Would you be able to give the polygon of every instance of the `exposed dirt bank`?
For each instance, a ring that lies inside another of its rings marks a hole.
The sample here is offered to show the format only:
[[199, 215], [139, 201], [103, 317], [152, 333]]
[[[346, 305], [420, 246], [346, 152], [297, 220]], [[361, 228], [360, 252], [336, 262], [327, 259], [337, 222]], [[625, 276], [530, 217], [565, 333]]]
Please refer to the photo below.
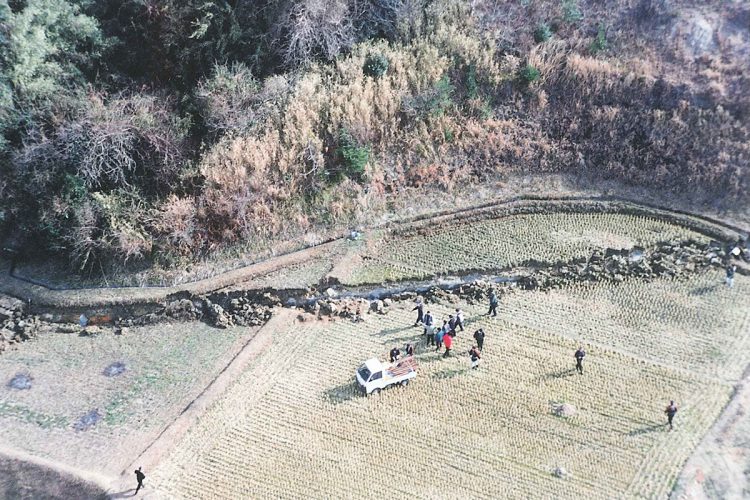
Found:
[[16, 451], [0, 448], [0, 498], [13, 499], [32, 499], [36, 500], [82, 498], [91, 499], [108, 499], [107, 491], [105, 486], [107, 479], [79, 471], [75, 471], [65, 466], [41, 459]]

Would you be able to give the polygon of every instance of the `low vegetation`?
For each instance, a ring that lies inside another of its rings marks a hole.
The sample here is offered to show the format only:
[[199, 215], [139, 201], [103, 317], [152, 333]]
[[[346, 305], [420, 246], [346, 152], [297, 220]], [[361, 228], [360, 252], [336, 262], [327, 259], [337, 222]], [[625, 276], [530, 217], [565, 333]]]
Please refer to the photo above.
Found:
[[542, 0], [511, 2], [310, 0], [269, 2], [135, 1], [30, 0], [22, 2], [0, 1], [0, 59], [0, 232], [5, 248], [63, 255], [80, 270], [103, 269], [120, 262], [172, 266], [238, 243], [269, 238], [286, 239], [356, 223], [366, 212], [388, 209], [387, 199], [413, 187], [424, 191], [425, 199], [513, 173], [588, 173], [685, 196], [708, 195], [727, 205], [748, 202], [749, 111], [746, 55], [737, 44], [746, 43], [747, 33], [735, 30], [748, 15], [747, 5], [709, 1], [700, 9], [687, 2], [638, 1], [605, 6], [596, 1]]

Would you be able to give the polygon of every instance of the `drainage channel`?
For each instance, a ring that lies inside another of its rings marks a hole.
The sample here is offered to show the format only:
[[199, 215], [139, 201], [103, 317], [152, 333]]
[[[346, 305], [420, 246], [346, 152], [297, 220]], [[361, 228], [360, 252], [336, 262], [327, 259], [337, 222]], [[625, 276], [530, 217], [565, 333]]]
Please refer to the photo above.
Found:
[[[375, 288], [365, 287], [346, 287], [334, 286], [330, 287], [335, 293], [331, 295], [325, 294], [317, 294], [313, 296], [299, 297], [288, 295], [283, 303], [288, 306], [304, 305], [314, 305], [318, 300], [333, 299], [357, 299], [380, 300], [393, 297], [405, 293], [424, 293], [434, 288], [450, 291], [478, 281], [495, 284], [516, 283], [522, 276], [510, 276], [488, 275], [476, 273], [460, 276], [449, 276], [420, 281], [413, 281], [395, 284], [391, 286], [380, 286]], [[283, 291], [277, 291], [283, 296]]]

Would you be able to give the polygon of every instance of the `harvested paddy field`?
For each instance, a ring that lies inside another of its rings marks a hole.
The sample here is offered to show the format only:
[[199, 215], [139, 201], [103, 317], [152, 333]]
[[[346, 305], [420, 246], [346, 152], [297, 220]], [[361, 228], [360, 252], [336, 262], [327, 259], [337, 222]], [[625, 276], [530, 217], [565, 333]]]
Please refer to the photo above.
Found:
[[412, 233], [394, 237], [375, 237], [363, 243], [360, 251], [352, 254], [350, 266], [343, 262], [331, 274], [343, 284], [356, 285], [425, 278], [467, 271], [488, 271], [507, 270], [532, 263], [553, 263], [588, 256], [596, 249], [629, 249], [671, 240], [705, 242], [709, 239], [702, 234], [673, 223], [643, 216], [620, 213], [560, 213], [524, 214], [466, 223], [460, 222], [433, 227], [427, 224]]
[[[400, 493], [418, 497], [609, 498], [613, 496], [662, 498], [670, 493], [685, 461], [729, 400], [734, 383], [747, 363], [748, 312], [743, 301], [750, 289], [748, 278], [740, 277], [732, 290], [722, 286], [722, 273], [712, 269], [684, 279], [660, 279], [650, 282], [628, 281], [601, 289], [597, 284], [545, 292], [515, 292], [503, 298], [498, 319], [486, 318], [484, 307], [456, 301], [428, 304], [438, 319], [461, 306], [467, 313], [467, 331], [458, 335], [453, 357], [445, 359], [425, 346], [408, 303], [394, 303], [385, 315], [369, 314], [364, 322], [324, 321], [296, 323], [275, 332], [272, 345], [260, 355], [154, 471], [152, 485], [164, 498], [325, 498], [333, 492], [346, 497], [372, 497]], [[390, 389], [373, 398], [361, 397], [352, 382], [354, 369], [367, 357], [385, 358], [390, 347], [418, 342], [419, 376], [408, 387]], [[488, 333], [481, 368], [471, 371], [466, 353], [472, 342], [470, 332], [481, 326]], [[680, 406], [674, 431], [667, 432], [663, 411], [671, 398]], [[586, 372], [582, 377], [574, 371], [573, 352], [579, 344], [587, 348]], [[560, 404], [573, 405], [572, 416], [557, 416], [553, 410]]]

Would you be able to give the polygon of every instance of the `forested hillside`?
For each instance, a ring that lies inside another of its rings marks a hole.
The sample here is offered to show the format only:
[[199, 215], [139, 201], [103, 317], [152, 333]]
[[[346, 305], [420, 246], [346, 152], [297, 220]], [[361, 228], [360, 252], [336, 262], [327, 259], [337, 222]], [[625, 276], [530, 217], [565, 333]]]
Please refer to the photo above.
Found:
[[583, 173], [685, 195], [711, 195], [722, 203], [747, 204], [750, 179], [750, 5], [743, 1], [621, 0], [476, 0], [469, 2], [445, 0], [0, 0], [0, 235], [6, 247], [66, 256], [78, 270], [125, 261], [170, 264], [200, 257], [231, 244], [255, 238], [289, 238], [357, 221], [366, 208], [410, 188], [420, 189], [426, 199], [512, 173]]

